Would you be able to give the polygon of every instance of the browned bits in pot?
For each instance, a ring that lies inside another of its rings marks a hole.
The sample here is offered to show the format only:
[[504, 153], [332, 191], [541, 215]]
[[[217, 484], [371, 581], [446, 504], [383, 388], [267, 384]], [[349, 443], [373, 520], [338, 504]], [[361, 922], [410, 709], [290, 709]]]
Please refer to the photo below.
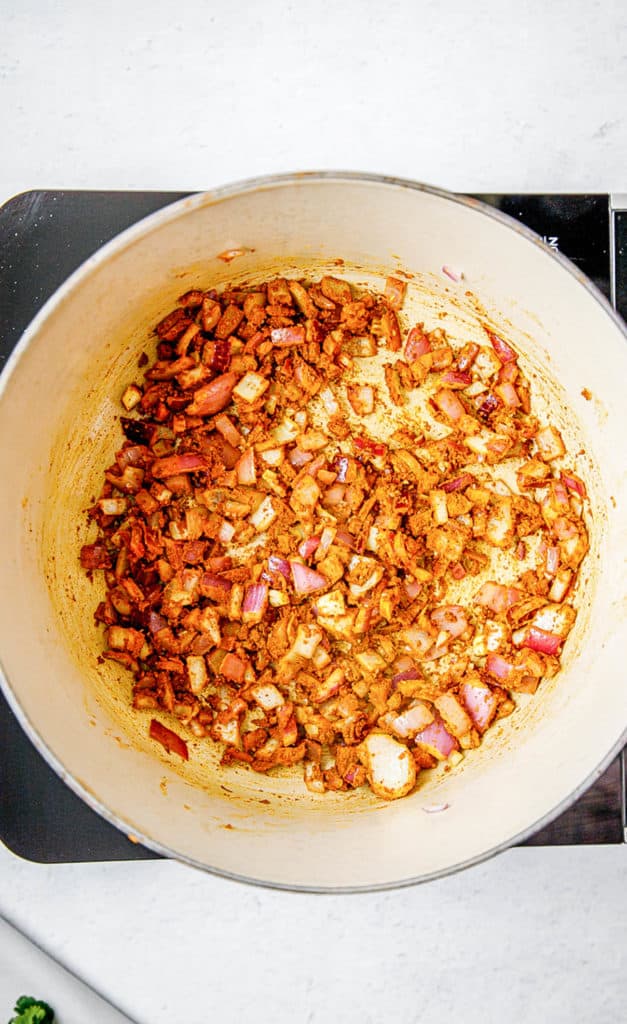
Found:
[[[315, 795], [367, 785], [386, 800], [410, 793], [419, 772], [454, 763], [478, 745], [487, 728], [516, 709], [512, 694], [535, 694], [544, 678], [554, 675], [576, 614], [570, 600], [588, 547], [585, 482], [569, 467], [565, 443], [554, 423], [539, 423], [533, 412], [532, 392], [511, 346], [486, 328], [485, 343], [451, 344], [444, 331], [404, 323], [405, 283], [392, 275], [379, 295], [331, 275], [315, 282], [278, 278], [218, 292], [190, 289], [156, 327], [156, 353], [141, 382], [131, 382], [122, 395], [124, 443], [103, 473], [103, 488], [89, 514], [98, 536], [79, 552], [85, 572], [103, 571], [107, 591], [94, 616], [105, 628], [105, 657], [133, 675], [133, 708], [150, 716], [149, 735], [171, 755], [193, 757], [186, 741], [222, 744], [223, 763], [262, 773], [302, 765], [305, 786]], [[399, 423], [384, 440], [370, 433], [382, 413]], [[416, 396], [424, 397], [422, 421], [405, 414]], [[500, 578], [495, 552], [508, 561], [508, 577]], [[493, 470], [510, 469], [507, 486]]]

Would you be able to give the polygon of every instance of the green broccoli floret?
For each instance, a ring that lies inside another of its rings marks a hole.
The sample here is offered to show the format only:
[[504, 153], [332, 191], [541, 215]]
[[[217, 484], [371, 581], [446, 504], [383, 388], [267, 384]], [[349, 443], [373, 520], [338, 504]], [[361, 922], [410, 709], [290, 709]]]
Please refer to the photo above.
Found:
[[53, 1009], [44, 1001], [28, 996], [20, 996], [17, 1001], [14, 1010], [15, 1015], [9, 1022], [9, 1024], [54, 1024], [55, 1017]]

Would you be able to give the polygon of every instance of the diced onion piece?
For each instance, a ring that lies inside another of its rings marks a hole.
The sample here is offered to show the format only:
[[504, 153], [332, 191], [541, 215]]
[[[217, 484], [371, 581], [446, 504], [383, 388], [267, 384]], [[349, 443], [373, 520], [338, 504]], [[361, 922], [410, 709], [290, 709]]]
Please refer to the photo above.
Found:
[[452, 753], [458, 749], [458, 745], [455, 739], [448, 731], [441, 720], [436, 719], [429, 725], [415, 736], [415, 740], [416, 744], [423, 748], [429, 753], [440, 761], [448, 759]]
[[348, 399], [355, 413], [359, 416], [365, 416], [371, 414], [374, 409], [374, 389], [369, 385], [348, 385], [346, 390]]
[[464, 444], [474, 452], [479, 455], [498, 461], [508, 452], [512, 445], [511, 439], [503, 435], [484, 429], [478, 433], [464, 438]]
[[284, 458], [284, 451], [283, 447], [273, 448], [267, 449], [259, 453], [261, 460], [270, 466], [277, 467], [283, 464]]
[[285, 702], [283, 696], [276, 686], [270, 683], [256, 685], [250, 688], [250, 692], [255, 702], [265, 711], [270, 711], [282, 706]]
[[235, 682], [240, 683], [244, 681], [246, 666], [243, 660], [237, 655], [229, 652], [222, 661], [219, 672], [222, 676]]
[[235, 426], [226, 414], [221, 414], [216, 417], [215, 424], [216, 429], [226, 441], [237, 449], [243, 442], [243, 436]]
[[312, 702], [317, 704], [325, 702], [337, 694], [345, 678], [345, 672], [340, 668], [335, 668], [325, 680], [317, 682], [317, 684], [310, 689], [309, 696]]
[[566, 450], [560, 432], [554, 426], [547, 426], [536, 433], [535, 440], [541, 458], [545, 461], [551, 461], [564, 455]]
[[310, 537], [303, 541], [301, 543], [298, 547], [298, 554], [304, 559], [310, 559], [316, 551], [320, 543], [320, 537]]
[[492, 690], [486, 685], [466, 682], [461, 685], [460, 692], [466, 708], [475, 726], [480, 732], [484, 732], [494, 717], [497, 707], [497, 699]]
[[409, 599], [413, 600], [418, 597], [422, 589], [423, 585], [420, 581], [414, 580], [405, 580], [404, 585], [406, 593]]
[[434, 704], [442, 717], [446, 726], [456, 738], [460, 740], [461, 746], [465, 748], [470, 745], [469, 740], [473, 724], [467, 713], [455, 696], [448, 691], [435, 698]]
[[342, 591], [338, 590], [332, 590], [327, 593], [317, 598], [315, 602], [315, 608], [317, 613], [324, 616], [335, 617], [343, 615], [346, 610], [345, 600]]
[[490, 348], [481, 345], [474, 362], [473, 367], [483, 381], [488, 381], [500, 371], [502, 364], [494, 351]]
[[299, 469], [313, 460], [313, 455], [309, 452], [305, 452], [296, 447], [289, 452], [288, 459], [293, 468]]
[[301, 326], [288, 327], [276, 328], [271, 331], [270, 337], [273, 345], [280, 347], [287, 347], [305, 344], [305, 328]]
[[169, 753], [175, 753], [183, 759], [187, 761], [189, 758], [188, 747], [183, 739], [156, 719], [152, 719], [149, 728], [149, 734], [151, 738], [159, 742], [165, 749]]
[[514, 670], [513, 664], [502, 656], [494, 652], [490, 652], [487, 656], [486, 661], [486, 670], [501, 682], [505, 682]]
[[273, 589], [269, 589], [268, 596], [270, 606], [275, 608], [282, 607], [289, 605], [289, 596], [283, 591]]
[[566, 487], [572, 492], [584, 499], [588, 496], [584, 482], [577, 476], [571, 472], [561, 472], [561, 478]]
[[431, 507], [435, 524], [439, 526], [444, 525], [448, 520], [448, 510], [446, 498], [446, 493], [442, 490], [436, 490], [429, 492], [429, 500]]
[[[155, 459], [152, 465], [152, 473], [155, 478], [160, 479], [183, 474], [205, 471], [208, 466], [207, 458], [200, 453], [189, 452], [177, 454]], [[130, 472], [131, 467], [127, 467], [125, 474]]]
[[576, 619], [576, 610], [569, 604], [547, 604], [535, 612], [531, 621], [531, 625], [545, 631], [563, 638], [568, 635]]
[[323, 529], [320, 537], [320, 541], [316, 553], [316, 560], [318, 560], [325, 555], [335, 540], [337, 531], [335, 527], [328, 526]]
[[409, 708], [396, 716], [392, 714], [384, 716], [385, 724], [399, 737], [405, 739], [415, 736], [434, 721], [434, 714], [423, 701], [415, 701]]
[[334, 507], [342, 503], [344, 499], [346, 491], [346, 485], [338, 483], [335, 483], [324, 492], [323, 499], [324, 504], [330, 507]]
[[517, 392], [513, 384], [509, 382], [504, 382], [496, 385], [494, 388], [495, 393], [499, 396], [505, 406], [509, 408], [518, 408], [521, 404], [521, 402]]
[[468, 387], [472, 382], [472, 378], [470, 373], [466, 371], [450, 370], [443, 374], [441, 381], [444, 384], [457, 389], [462, 389]]
[[505, 341], [495, 334], [488, 332], [489, 339], [499, 360], [503, 364], [516, 361], [517, 359], [517, 354]]
[[451, 421], [456, 422], [465, 414], [465, 409], [459, 399], [451, 390], [445, 388], [436, 392], [433, 399], [438, 409], [446, 415]]
[[248, 250], [244, 248], [232, 248], [224, 251], [217, 255], [217, 258], [226, 263], [230, 263], [231, 261], [244, 255]]
[[257, 480], [257, 475], [256, 471], [254, 450], [251, 448], [244, 452], [237, 462], [235, 468], [238, 484], [248, 486], [254, 486]]
[[431, 613], [431, 619], [437, 628], [455, 638], [461, 636], [468, 628], [469, 624], [464, 608], [458, 605], [446, 605], [434, 609]]
[[315, 625], [300, 623], [297, 628], [296, 636], [290, 652], [292, 656], [308, 660], [312, 659], [316, 650], [322, 639], [323, 635], [321, 629]]
[[305, 595], [324, 588], [328, 585], [327, 579], [320, 573], [296, 561], [290, 561], [293, 585], [296, 593], [300, 595]]
[[236, 530], [235, 526], [227, 520], [223, 520], [218, 535], [218, 540], [224, 544], [228, 544], [234, 537]]
[[268, 603], [268, 584], [254, 584], [247, 587], [245, 591], [242, 607], [242, 622], [249, 624], [259, 623], [263, 618], [266, 612]]
[[220, 603], [228, 601], [232, 587], [231, 581], [223, 577], [207, 572], [202, 575], [199, 588], [202, 595]]
[[269, 381], [264, 377], [253, 371], [248, 371], [241, 379], [237, 385], [233, 388], [233, 395], [243, 402], [252, 403], [258, 400], [265, 392], [269, 386]]
[[548, 594], [550, 600], [554, 602], [558, 602], [562, 601], [569, 589], [573, 576], [572, 570], [567, 569], [562, 569], [557, 571]]
[[361, 596], [376, 586], [383, 577], [384, 567], [376, 560], [367, 556], [353, 555], [349, 563], [348, 581], [351, 595], [355, 597]]
[[327, 387], [322, 389], [319, 393], [319, 396], [324, 406], [326, 411], [330, 417], [336, 416], [339, 412], [340, 408], [336, 398], [331, 389]]
[[126, 512], [128, 505], [128, 500], [125, 498], [106, 498], [98, 500], [98, 505], [104, 515], [113, 516], [118, 516], [123, 514]]
[[348, 530], [338, 529], [336, 533], [335, 540], [336, 543], [353, 550], [356, 548], [356, 542], [355, 538]]
[[[417, 680], [421, 678], [421, 673], [417, 666], [406, 668], [401, 671], [396, 672], [391, 681], [394, 688], [399, 682]], [[397, 666], [398, 667], [403, 659], [403, 658], [398, 659]]]
[[523, 592], [517, 588], [504, 586], [492, 581], [488, 581], [483, 585], [474, 598], [475, 603], [489, 608], [497, 614], [507, 611], [509, 607], [521, 601], [524, 596]]
[[563, 642], [562, 638], [544, 630], [532, 626], [523, 628], [514, 632], [512, 639], [515, 645], [519, 647], [526, 647], [537, 652], [550, 655], [557, 655]]
[[274, 507], [271, 496], [267, 495], [262, 501], [256, 510], [250, 516], [249, 521], [258, 533], [266, 532], [278, 516]]
[[432, 650], [434, 643], [434, 638], [430, 634], [416, 626], [410, 626], [400, 631], [399, 637], [409, 651], [420, 658], [425, 658]]
[[559, 567], [559, 549], [556, 545], [551, 545], [546, 548], [545, 557], [545, 569], [547, 574], [554, 577]]
[[403, 303], [407, 286], [406, 283], [390, 275], [386, 280], [385, 290], [384, 294], [390, 306], [395, 309], [400, 309]]
[[377, 651], [371, 650], [367, 650], [356, 653], [355, 659], [362, 668], [367, 672], [373, 674], [380, 672], [385, 669], [386, 665], [385, 661]]
[[131, 411], [141, 400], [143, 396], [142, 390], [136, 384], [132, 384], [127, 387], [122, 396], [122, 404], [127, 411]]
[[280, 573], [287, 580], [291, 580], [291, 573], [289, 561], [277, 555], [271, 555], [268, 560], [268, 568], [271, 573]]
[[199, 656], [189, 655], [186, 659], [187, 672], [191, 691], [195, 694], [200, 694], [206, 685], [208, 677], [204, 656]]
[[479, 352], [479, 347], [476, 343], [469, 342], [464, 345], [457, 357], [457, 366], [460, 371], [467, 371], [473, 364]]
[[278, 424], [271, 430], [271, 434], [278, 444], [285, 444], [294, 442], [301, 431], [300, 426], [293, 420], [287, 417]]
[[289, 502], [293, 510], [297, 513], [309, 513], [313, 511], [320, 497], [321, 493], [320, 489], [316, 481], [311, 474], [307, 473], [300, 477], [293, 486]]
[[359, 755], [366, 768], [369, 784], [376, 795], [385, 799], [395, 799], [403, 797], [413, 789], [416, 781], [416, 765], [408, 748], [385, 733], [371, 732], [358, 748]]
[[463, 272], [460, 270], [448, 265], [443, 265], [441, 269], [443, 274], [456, 283], [461, 282], [464, 276]]
[[447, 493], [449, 493], [464, 489], [469, 486], [475, 483], [475, 479], [471, 474], [465, 473], [460, 476], [446, 482], [441, 485], [441, 490]]
[[415, 361], [421, 356], [431, 351], [431, 345], [429, 339], [423, 330], [422, 325], [417, 325], [409, 331], [405, 345], [404, 355], [406, 361], [410, 363]]
[[235, 386], [239, 377], [232, 371], [219, 376], [196, 390], [192, 401], [186, 408], [185, 413], [190, 416], [210, 416], [219, 412], [227, 406], [230, 401]]

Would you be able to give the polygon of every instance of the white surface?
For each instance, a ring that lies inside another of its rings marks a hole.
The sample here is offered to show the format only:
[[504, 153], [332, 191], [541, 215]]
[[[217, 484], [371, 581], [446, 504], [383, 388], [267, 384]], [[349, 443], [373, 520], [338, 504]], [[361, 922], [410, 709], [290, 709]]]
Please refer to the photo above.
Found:
[[[627, 9], [623, 0], [589, 3], [578, 0], [462, 3], [357, 0], [326, 6], [312, 0], [170, 4], [158, 0], [86, 5], [22, 0], [3, 12], [0, 39], [0, 201], [30, 186], [199, 189], [261, 173], [320, 167], [351, 168], [408, 176], [464, 191], [626, 190]], [[0, 910], [143, 1024], [214, 1019], [229, 1023], [245, 1016], [282, 1023], [339, 1020], [344, 1024], [448, 1019], [454, 1012], [470, 1024], [503, 1020], [560, 1024], [624, 1019], [627, 1000], [627, 854], [623, 849], [516, 850], [462, 875], [414, 890], [360, 897], [294, 896], [244, 888], [168, 863], [44, 867], [29, 865], [0, 850]]]
[[622, 849], [526, 850], [506, 852], [498, 859], [456, 876], [421, 887], [382, 894], [316, 897], [273, 892], [225, 882], [169, 862], [43, 867], [20, 862], [0, 852], [0, 904], [17, 924], [24, 923], [41, 942], [54, 943], [56, 955], [102, 991], [115, 992], [119, 1006], [142, 1024], [188, 1024], [206, 1023], [227, 1024], [251, 1020], [264, 1024], [414, 1024], [430, 1022], [557, 1024], [601, 1024], [624, 1021], [627, 992], [627, 860]]
[[0, 918], [0, 1006], [6, 1020], [19, 996], [26, 995], [46, 1001], [55, 1012], [55, 1024], [84, 1024], [88, 1021], [96, 1021], [100, 1024], [130, 1024], [129, 1019], [104, 1001], [92, 990], [47, 955], [7, 922]]

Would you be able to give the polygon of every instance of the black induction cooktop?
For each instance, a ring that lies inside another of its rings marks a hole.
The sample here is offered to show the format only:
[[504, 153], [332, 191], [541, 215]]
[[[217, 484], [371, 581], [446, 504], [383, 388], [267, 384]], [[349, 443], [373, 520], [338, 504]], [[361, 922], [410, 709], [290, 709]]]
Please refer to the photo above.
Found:
[[[111, 238], [145, 216], [185, 196], [181, 192], [32, 191], [17, 196], [0, 208], [0, 370], [29, 322], [53, 292], [92, 253]], [[13, 853], [36, 862], [51, 863], [155, 858], [155, 853], [135, 844], [93, 812], [56, 776], [23, 733], [4, 698], [0, 694], [0, 837]], [[544, 238], [545, 244], [566, 254], [598, 286], [627, 320], [627, 213], [608, 194], [482, 195], [483, 200], [528, 225]], [[625, 750], [587, 792], [567, 811], [533, 837], [525, 845], [616, 844], [625, 841]]]

